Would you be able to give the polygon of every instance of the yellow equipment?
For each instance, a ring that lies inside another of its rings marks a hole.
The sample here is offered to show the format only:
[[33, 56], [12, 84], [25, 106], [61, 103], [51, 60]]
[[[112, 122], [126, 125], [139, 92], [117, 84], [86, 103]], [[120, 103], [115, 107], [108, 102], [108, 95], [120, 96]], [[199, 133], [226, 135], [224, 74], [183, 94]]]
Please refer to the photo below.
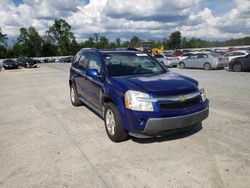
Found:
[[150, 46], [150, 42], [142, 42], [139, 47], [135, 48], [137, 49], [151, 55], [152, 56], [156, 55], [157, 54], [163, 54], [164, 52], [164, 46], [162, 46], [158, 48], [151, 48]]
[[159, 47], [161, 48], [152, 48], [151, 51], [151, 55], [154, 56], [158, 54], [163, 54], [164, 52], [164, 46]]

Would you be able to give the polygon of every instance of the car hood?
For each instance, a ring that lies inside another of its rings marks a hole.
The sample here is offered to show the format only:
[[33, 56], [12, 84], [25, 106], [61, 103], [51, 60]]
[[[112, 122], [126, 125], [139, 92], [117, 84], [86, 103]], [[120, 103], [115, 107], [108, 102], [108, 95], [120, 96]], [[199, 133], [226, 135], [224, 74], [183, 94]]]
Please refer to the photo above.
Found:
[[153, 95], [160, 95], [179, 94], [189, 92], [197, 90], [197, 86], [198, 82], [188, 77], [178, 74], [169, 72], [165, 74], [155, 75], [150, 76], [150, 75], [145, 76], [145, 75], [141, 76], [125, 77], [113, 77], [114, 82], [118, 83], [116, 85], [125, 89], [126, 90], [136, 90], [152, 94]]

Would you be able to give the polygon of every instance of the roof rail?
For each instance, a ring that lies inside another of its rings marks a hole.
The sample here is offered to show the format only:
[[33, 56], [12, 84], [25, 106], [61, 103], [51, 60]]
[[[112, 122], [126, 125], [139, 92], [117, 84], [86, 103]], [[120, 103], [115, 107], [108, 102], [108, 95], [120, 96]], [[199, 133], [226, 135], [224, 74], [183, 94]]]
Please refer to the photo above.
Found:
[[142, 51], [135, 48], [128, 47], [127, 50], [136, 51]]
[[95, 48], [82, 48], [81, 51], [88, 50], [93, 50], [97, 51], [99, 49]]

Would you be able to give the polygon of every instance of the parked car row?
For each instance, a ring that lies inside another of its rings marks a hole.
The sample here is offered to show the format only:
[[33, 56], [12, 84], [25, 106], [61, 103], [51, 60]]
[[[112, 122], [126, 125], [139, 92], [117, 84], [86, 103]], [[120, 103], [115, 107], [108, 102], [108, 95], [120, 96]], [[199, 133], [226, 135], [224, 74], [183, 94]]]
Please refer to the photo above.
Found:
[[16, 59], [16, 60], [19, 66], [26, 68], [35, 68], [37, 67], [37, 63], [39, 63], [39, 61], [34, 59], [28, 58], [20, 58]]
[[73, 56], [67, 56], [69, 57], [54, 58], [49, 57], [51, 58], [45, 58], [41, 60], [40, 59], [40, 63], [71, 63], [73, 59]]
[[168, 67], [173, 67], [177, 66], [181, 69], [188, 68], [199, 68], [207, 70], [216, 69], [223, 69], [227, 67], [231, 70], [237, 72], [244, 71], [248, 71], [250, 66], [250, 62], [249, 57], [250, 52], [245, 50], [242, 50], [238, 51], [228, 52], [223, 55], [219, 53], [211, 52], [205, 51], [207, 52], [187, 52], [179, 56], [176, 56], [170, 52], [165, 52], [162, 54], [158, 54], [154, 56], [158, 61]]
[[30, 58], [19, 58], [15, 60], [13, 59], [8, 59], [3, 61], [2, 63], [2, 67], [5, 69], [17, 69], [21, 67], [28, 68], [36, 68], [37, 66], [38, 61]]
[[19, 65], [18, 67], [18, 62], [14, 61], [15, 60], [7, 59], [9, 60], [4, 60], [2, 63], [3, 68], [6, 69], [18, 69]]

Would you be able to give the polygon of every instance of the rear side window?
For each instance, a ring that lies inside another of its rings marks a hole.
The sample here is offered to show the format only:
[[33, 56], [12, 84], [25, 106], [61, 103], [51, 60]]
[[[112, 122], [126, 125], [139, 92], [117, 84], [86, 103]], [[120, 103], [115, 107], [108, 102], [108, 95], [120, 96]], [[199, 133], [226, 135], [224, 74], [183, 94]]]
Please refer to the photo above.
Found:
[[241, 52], [237, 52], [237, 55], [245, 55], [245, 53]]
[[83, 53], [80, 58], [79, 60], [78, 67], [78, 68], [82, 70], [86, 70], [87, 68], [88, 58], [88, 54], [87, 53]]
[[207, 55], [205, 54], [198, 54], [198, 58], [207, 58]]

